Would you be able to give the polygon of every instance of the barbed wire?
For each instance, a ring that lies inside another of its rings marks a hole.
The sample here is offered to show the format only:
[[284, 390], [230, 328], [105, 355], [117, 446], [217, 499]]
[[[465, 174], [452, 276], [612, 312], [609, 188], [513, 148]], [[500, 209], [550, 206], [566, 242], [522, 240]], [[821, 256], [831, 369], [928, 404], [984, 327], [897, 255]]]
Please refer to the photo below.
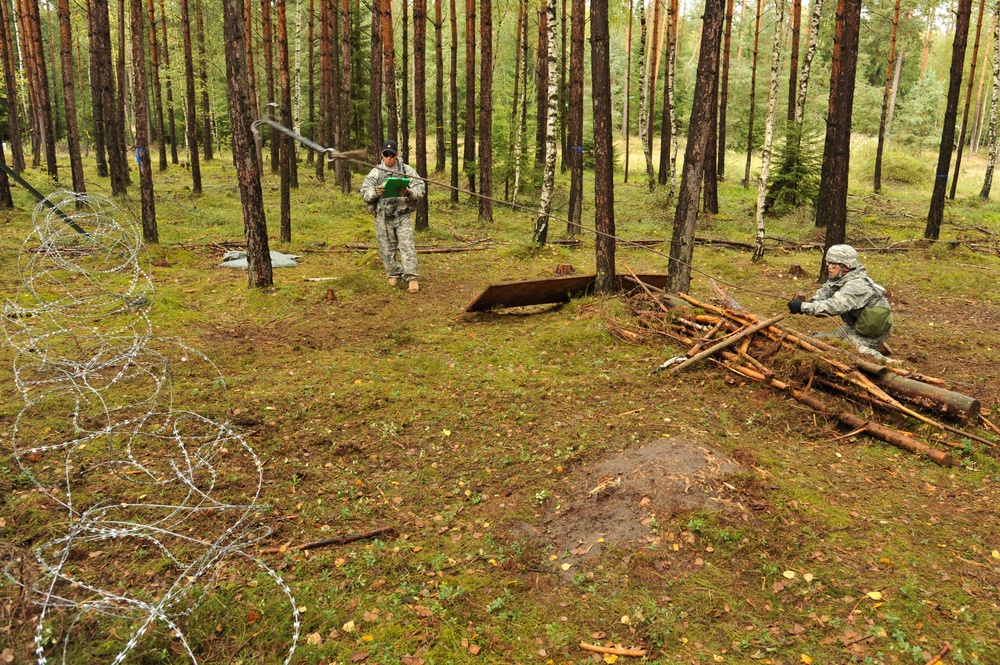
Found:
[[[140, 233], [132, 218], [105, 197], [61, 191], [33, 210], [33, 227], [18, 256], [19, 292], [4, 301], [2, 323], [6, 340], [15, 353], [12, 379], [24, 403], [12, 429], [13, 457], [24, 475], [65, 514], [64, 521], [47, 525], [33, 551], [39, 574], [34, 581], [19, 580], [10, 561], [3, 571], [39, 607], [34, 640], [36, 661], [41, 665], [56, 657], [64, 664], [82, 644], [97, 644], [97, 631], [122, 641], [110, 661], [117, 665], [154, 633], [177, 641], [191, 663], [199, 662], [186, 632], [225, 571], [231, 582], [244, 577], [236, 601], [264, 582], [280, 588], [291, 609], [291, 632], [286, 665], [294, 655], [300, 631], [299, 612], [292, 593], [278, 573], [248, 551], [271, 532], [259, 519], [267, 508], [261, 504], [263, 464], [251, 445], [228, 424], [199, 413], [218, 390], [225, 402], [225, 383], [220, 371], [206, 356], [179, 341], [156, 338], [148, 313], [155, 294]], [[87, 232], [81, 235], [66, 223], [68, 217]], [[275, 631], [283, 631], [281, 619], [271, 618]], [[260, 602], [269, 600], [262, 587]]]

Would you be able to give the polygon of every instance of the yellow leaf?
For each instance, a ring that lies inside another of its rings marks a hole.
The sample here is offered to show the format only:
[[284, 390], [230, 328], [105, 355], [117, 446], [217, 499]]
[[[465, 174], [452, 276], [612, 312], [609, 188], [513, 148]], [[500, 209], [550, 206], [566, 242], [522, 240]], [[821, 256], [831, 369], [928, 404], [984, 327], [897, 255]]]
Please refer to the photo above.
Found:
[[724, 658], [722, 656], [718, 655], [713, 655], [713, 658], [715, 662], [723, 662], [724, 660]]
[[451, 430], [447, 429], [443, 429], [442, 432], [443, 435], [447, 437], [451, 435]]
[[800, 654], [800, 662], [805, 664], [806, 665], [810, 665], [813, 663], [813, 659], [809, 656], [806, 654]]
[[373, 635], [369, 634], [367, 634], [361, 637], [364, 642], [369, 642], [373, 641]]
[[807, 582], [811, 582], [814, 578], [813, 574], [809, 573], [805, 573], [802, 578]]
[[627, 615], [623, 615], [620, 620], [621, 623], [626, 625], [630, 624], [630, 617]]
[[796, 576], [796, 572], [792, 570], [786, 570], [783, 574], [783, 576], [787, 579], [794, 579]]
[[878, 591], [871, 591], [866, 594], [870, 599], [875, 600], [881, 600], [882, 598], [882, 594]]
[[614, 664], [618, 660], [618, 656], [614, 654], [608, 654], [604, 656], [603, 661], [609, 664]]
[[353, 620], [347, 622], [342, 626], [342, 630], [347, 633], [355, 632], [356, 628]]
[[572, 566], [572, 564], [568, 563], [563, 563], [560, 568], [564, 571], [568, 571]]
[[318, 647], [322, 645], [322, 636], [318, 633], [312, 633], [307, 636], [307, 644]]
[[992, 557], [996, 559], [1000, 559], [1000, 551], [996, 550], [993, 550], [991, 554]]

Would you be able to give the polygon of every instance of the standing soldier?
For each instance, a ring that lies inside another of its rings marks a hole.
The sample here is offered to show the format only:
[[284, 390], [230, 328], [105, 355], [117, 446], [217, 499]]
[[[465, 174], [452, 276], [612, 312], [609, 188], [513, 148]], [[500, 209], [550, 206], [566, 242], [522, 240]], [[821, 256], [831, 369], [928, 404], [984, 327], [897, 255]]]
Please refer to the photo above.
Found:
[[[396, 286], [402, 279], [408, 283], [408, 292], [415, 293], [419, 291], [417, 258], [414, 240], [414, 229], [411, 212], [416, 202], [425, 196], [426, 187], [424, 182], [413, 168], [398, 159], [398, 143], [391, 139], [384, 142], [380, 151], [384, 162], [371, 170], [364, 180], [360, 190], [361, 197], [375, 217], [376, 236], [383, 264], [390, 286]], [[385, 196], [387, 178], [409, 178], [408, 186], [398, 190], [397, 196]], [[395, 257], [398, 249], [399, 260]]]

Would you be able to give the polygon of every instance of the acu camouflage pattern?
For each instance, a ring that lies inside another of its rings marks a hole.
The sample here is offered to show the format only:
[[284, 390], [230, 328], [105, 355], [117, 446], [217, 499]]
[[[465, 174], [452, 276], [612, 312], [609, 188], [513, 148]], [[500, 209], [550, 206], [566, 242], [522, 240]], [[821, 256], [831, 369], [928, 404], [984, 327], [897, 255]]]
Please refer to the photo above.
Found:
[[[392, 169], [382, 164], [372, 169], [366, 177], [360, 189], [361, 196], [375, 216], [376, 236], [383, 265], [387, 276], [391, 278], [403, 279], [408, 282], [419, 279], [417, 258], [411, 209], [414, 203], [424, 197], [427, 187], [413, 168], [399, 160]], [[380, 197], [375, 190], [390, 177], [411, 177], [409, 188], [410, 192], [408, 197]], [[395, 257], [398, 250], [399, 260]]]
[[833, 333], [836, 337], [849, 340], [862, 352], [882, 359], [883, 355], [876, 350], [889, 336], [891, 331], [877, 337], [871, 337], [859, 334], [854, 328], [861, 310], [868, 306], [891, 308], [884, 289], [868, 277], [864, 266], [860, 265], [840, 278], [830, 279], [806, 302], [802, 303], [802, 314], [840, 316], [845, 324]]

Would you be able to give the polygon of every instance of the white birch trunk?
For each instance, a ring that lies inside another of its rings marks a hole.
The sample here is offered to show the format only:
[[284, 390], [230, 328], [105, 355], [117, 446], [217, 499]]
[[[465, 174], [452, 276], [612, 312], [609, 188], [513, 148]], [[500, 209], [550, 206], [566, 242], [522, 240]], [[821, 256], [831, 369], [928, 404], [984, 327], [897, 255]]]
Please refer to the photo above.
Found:
[[785, 0], [777, 0], [775, 8], [776, 18], [772, 54], [770, 84], [768, 90], [768, 111], [765, 120], [765, 132], [761, 160], [761, 169], [758, 180], [756, 215], [756, 233], [754, 250], [752, 260], [757, 261], [763, 257], [765, 235], [764, 212], [772, 150], [776, 109], [779, 85], [779, 73], [782, 51], [781, 47], [785, 28], [784, 18]]
[[[301, 41], [302, 22], [301, 18], [302, 8], [302, 0], [297, 0], [295, 12], [295, 36], [294, 69], [295, 69], [293, 95], [293, 127], [295, 132], [301, 134]], [[296, 144], [296, 155], [298, 151], [298, 147]]]
[[812, 60], [816, 53], [818, 40], [821, 14], [823, 0], [815, 0], [811, 19], [809, 43], [802, 65], [795, 111], [795, 123], [797, 128], [801, 129], [803, 121]]
[[521, 86], [520, 97], [520, 109], [515, 138], [515, 175], [512, 199], [512, 205], [516, 205], [521, 177], [521, 168], [523, 149], [523, 138], [527, 120], [527, 92], [528, 88], [527, 81], [529, 68], [528, 61], [529, 50], [527, 34], [524, 34], [520, 45], [522, 56], [522, 80], [525, 84]]
[[984, 200], [989, 199], [997, 153], [997, 134], [996, 129], [998, 114], [998, 105], [1000, 105], [1000, 0], [997, 0], [994, 6], [993, 41], [993, 82], [990, 118], [988, 130], [988, 159], [984, 181], [980, 196]]
[[547, 56], [548, 70], [546, 116], [545, 158], [538, 217], [535, 224], [534, 241], [542, 244], [546, 242], [554, 183], [557, 138], [556, 133], [558, 113], [558, 90], [559, 76], [556, 53], [556, 9], [555, 0], [546, 0], [547, 28]]
[[668, 178], [669, 190], [669, 200], [674, 201], [676, 192], [676, 171], [678, 147], [678, 129], [676, 120], [675, 85], [677, 41], [677, 34], [673, 30], [672, 4], [668, 4], [668, 21], [672, 22], [668, 33], [668, 50], [666, 78], [669, 130], [671, 134], [671, 150], [669, 160]]
[[650, 61], [646, 60], [647, 42], [647, 23], [645, 9], [645, 0], [639, 0], [640, 41], [639, 50], [640, 89], [639, 112], [639, 128], [641, 143], [644, 155], [649, 189], [653, 191], [655, 184], [655, 175], [652, 162], [651, 146], [648, 135], [647, 108], [651, 102], [649, 98], [650, 82]]

